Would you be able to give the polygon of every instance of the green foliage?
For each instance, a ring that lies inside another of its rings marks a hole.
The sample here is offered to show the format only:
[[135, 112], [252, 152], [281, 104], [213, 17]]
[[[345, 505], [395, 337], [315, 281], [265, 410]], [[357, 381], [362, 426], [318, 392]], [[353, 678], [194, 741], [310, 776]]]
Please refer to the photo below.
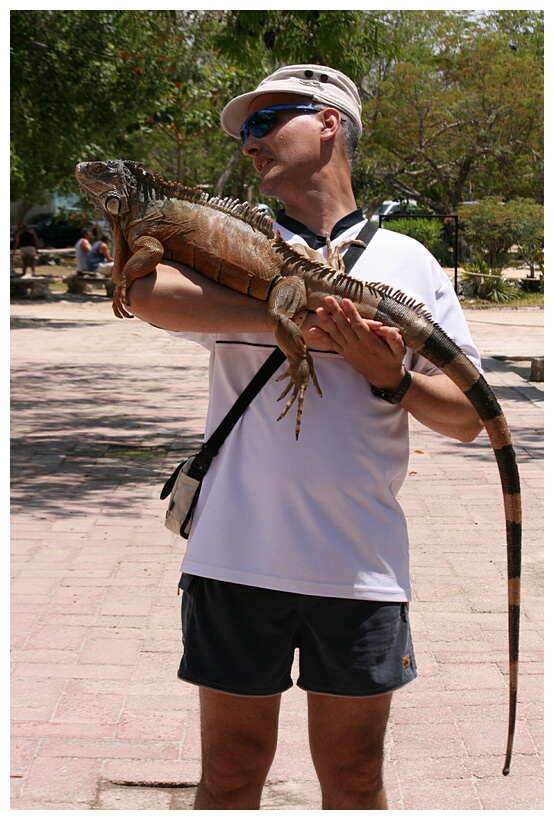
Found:
[[[218, 119], [225, 102], [252, 86], [280, 64], [312, 61], [335, 66], [358, 82], [366, 123], [353, 173], [356, 199], [364, 204], [381, 196], [416, 199], [438, 214], [452, 212], [460, 201], [494, 195], [509, 201], [519, 197], [542, 201], [543, 12], [528, 11], [464, 11], [238, 10], [232, 11], [12, 10], [10, 14], [11, 42], [11, 198], [37, 202], [53, 191], [75, 191], [74, 168], [78, 160], [113, 157], [135, 159], [165, 176], [244, 199], [258, 180], [250, 163], [238, 157], [236, 143], [222, 132]], [[526, 253], [535, 254], [533, 243], [526, 242]]]
[[544, 207], [528, 200], [520, 198], [503, 203], [492, 197], [486, 197], [479, 203], [461, 206], [458, 211], [462, 236], [476, 257], [485, 255], [490, 268], [502, 268], [508, 261], [510, 249], [515, 244], [528, 262], [540, 258], [544, 242]]
[[438, 213], [450, 213], [464, 200], [473, 200], [492, 194], [504, 199], [524, 197], [541, 202], [543, 194], [543, 101], [544, 69], [542, 55], [542, 13], [518, 12], [500, 14], [441, 11], [397, 11], [380, 13], [401, 58], [394, 61], [380, 62], [364, 83], [369, 98], [365, 108], [369, 127], [361, 146], [361, 159], [387, 194], [413, 198], [426, 204]]
[[464, 284], [472, 288], [476, 298], [497, 303], [506, 303], [518, 298], [522, 294], [517, 284], [502, 276], [501, 270], [490, 270], [483, 257], [476, 256], [473, 263], [464, 265], [465, 271], [463, 275]]
[[367, 70], [368, 62], [378, 55], [391, 51], [385, 28], [374, 13], [363, 11], [275, 10], [236, 10], [223, 13], [223, 24], [214, 41], [214, 45], [227, 59], [261, 79], [269, 71], [282, 64], [309, 63], [332, 66], [344, 72], [355, 81], [363, 78]]
[[452, 264], [452, 255], [449, 251], [443, 224], [440, 219], [422, 216], [421, 218], [400, 218], [387, 219], [383, 221], [382, 227], [412, 237], [426, 247], [441, 264], [446, 265]]

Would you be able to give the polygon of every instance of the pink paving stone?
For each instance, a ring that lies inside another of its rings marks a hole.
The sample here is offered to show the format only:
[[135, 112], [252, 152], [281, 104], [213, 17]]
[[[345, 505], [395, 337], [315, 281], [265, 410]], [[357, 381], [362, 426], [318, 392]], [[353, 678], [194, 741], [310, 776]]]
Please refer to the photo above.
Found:
[[132, 579], [132, 584], [136, 583], [136, 580], [145, 578], [149, 581], [159, 580], [163, 572], [163, 564], [160, 563], [159, 556], [156, 561], [145, 562], [142, 558], [138, 560], [131, 560], [121, 561], [115, 573], [115, 578], [121, 577], [123, 580]]
[[105, 599], [103, 602], [100, 610], [102, 614], [115, 615], [147, 616], [150, 612], [153, 604], [154, 593], [145, 591], [138, 588], [127, 585], [122, 588], [109, 589], [105, 594]]
[[72, 650], [78, 650], [82, 647], [88, 631], [88, 627], [66, 625], [63, 629], [58, 626], [48, 625], [41, 625], [34, 628], [30, 635], [25, 649], [49, 649]]
[[163, 681], [169, 681], [173, 682], [175, 680], [180, 659], [180, 653], [177, 648], [174, 652], [143, 651], [140, 655], [137, 663], [134, 668], [132, 679], [142, 681], [150, 680]]
[[[464, 742], [469, 754], [474, 756], [498, 753], [505, 750], [507, 734], [507, 719], [508, 715], [507, 710], [503, 720], [494, 720], [484, 717], [480, 720], [466, 721], [459, 721], [459, 726]], [[515, 749], [518, 753], [531, 754], [535, 752], [534, 745], [525, 725], [521, 721], [517, 721], [514, 742]]]
[[17, 664], [21, 662], [28, 664], [33, 664], [37, 668], [43, 664], [51, 665], [58, 664], [67, 666], [78, 662], [78, 652], [52, 649], [37, 649], [35, 650], [26, 648], [19, 651], [12, 651], [12, 663]]
[[11, 644], [14, 649], [24, 645], [38, 620], [38, 617], [32, 613], [12, 613], [10, 619]]
[[88, 805], [71, 802], [66, 803], [57, 801], [52, 804], [43, 800], [39, 801], [21, 799], [15, 794], [11, 802], [11, 806], [12, 810], [43, 811], [51, 810], [56, 811], [88, 809], [92, 807]]
[[440, 674], [446, 689], [454, 690], [467, 689], [475, 690], [492, 689], [505, 690], [506, 685], [503, 676], [497, 668], [488, 664], [475, 664], [466, 665], [462, 670], [458, 664], [440, 664]]
[[130, 665], [136, 662], [141, 647], [142, 641], [138, 639], [113, 639], [90, 637], [87, 640], [79, 659], [80, 663], [85, 664], [113, 664]]
[[281, 737], [278, 743], [277, 751], [270, 772], [270, 777], [274, 778], [276, 777], [287, 780], [309, 780], [315, 778], [315, 773], [309, 750], [309, 745], [306, 743], [300, 743], [292, 739], [290, 729], [286, 737]]
[[66, 686], [66, 680], [52, 680], [21, 675], [15, 672], [12, 678], [11, 710], [12, 720], [49, 720]]
[[21, 777], [25, 774], [39, 747], [39, 740], [35, 738], [23, 737], [12, 737], [10, 745], [10, 777]]
[[55, 590], [59, 584], [59, 578], [49, 578], [40, 576], [34, 577], [19, 577], [12, 580], [11, 587], [11, 591], [13, 596], [21, 595], [26, 597], [31, 596], [47, 596]]
[[461, 734], [454, 721], [449, 724], [411, 724], [401, 725], [395, 724], [391, 731], [393, 742], [391, 757], [404, 760], [431, 757], [454, 757], [461, 758], [465, 757], [465, 752]]
[[174, 742], [135, 742], [116, 740], [99, 741], [92, 739], [67, 739], [54, 738], [41, 741], [41, 756], [46, 757], [71, 758], [84, 759], [88, 758], [109, 759], [137, 759], [174, 760], [179, 757], [180, 745]]
[[184, 737], [187, 724], [186, 716], [182, 713], [138, 711], [137, 712], [123, 711], [116, 730], [118, 739], [143, 739], [148, 741], [161, 740], [169, 740], [180, 741]]
[[18, 516], [10, 525], [10, 531], [11, 537], [15, 539], [20, 538], [30, 540], [42, 540], [44, 536], [45, 531], [49, 528], [49, 524], [35, 521], [24, 521], [22, 516]]
[[432, 757], [425, 755], [403, 759], [394, 759], [394, 764], [400, 783], [411, 781], [432, 780], [457, 780], [468, 779], [471, 775], [471, 765], [466, 757], [458, 756], [443, 757], [443, 756]]
[[63, 577], [61, 583], [75, 589], [82, 588], [96, 588], [106, 590], [106, 595], [111, 594], [111, 590], [129, 590], [130, 587], [136, 594], [143, 594], [143, 590], [157, 589], [158, 583], [158, 579], [149, 577], [145, 574], [132, 578], [122, 576], [118, 578], [114, 577], [113, 572], [106, 577], [102, 576], [95, 577], [85, 573], [77, 573], [73, 576]]
[[438, 779], [432, 780], [409, 781], [401, 784], [403, 803], [403, 810], [480, 810], [482, 805], [472, 781], [458, 781]]
[[54, 737], [69, 738], [112, 739], [114, 732], [114, 723], [52, 723], [45, 721], [20, 721], [14, 720], [11, 725], [11, 732], [13, 737], [34, 738]]
[[475, 787], [481, 801], [483, 810], [509, 811], [518, 810], [542, 810], [544, 806], [544, 785], [541, 772], [536, 772], [534, 776], [529, 772], [525, 776], [512, 773], [506, 777], [502, 776], [497, 767], [496, 776], [475, 779]]
[[64, 694], [60, 700], [52, 720], [56, 722], [75, 723], [116, 723], [120, 715], [124, 700], [123, 695], [98, 692], [90, 683], [70, 681]]
[[[535, 755], [522, 755], [516, 751], [512, 758], [510, 773], [506, 779], [502, 776], [503, 782], [515, 783], [522, 787], [528, 779], [537, 780], [543, 779], [544, 774], [542, 761]], [[496, 755], [481, 756], [471, 759], [472, 776], [484, 781], [488, 779], [500, 780], [500, 775], [504, 762], [504, 753]]]
[[111, 544], [112, 542], [119, 541], [126, 543], [126, 544], [133, 543], [133, 533], [126, 525], [118, 527], [95, 526], [90, 531], [90, 537], [98, 541], [102, 541]]
[[132, 675], [132, 667], [123, 665], [93, 664], [65, 663], [67, 664], [54, 663], [51, 659], [50, 663], [28, 663], [23, 661], [16, 663], [15, 668], [17, 674], [23, 677], [27, 676], [31, 677], [56, 678], [63, 680], [130, 680]]
[[49, 802], [91, 803], [96, 793], [101, 762], [94, 760], [81, 759], [75, 760], [41, 757], [36, 759], [30, 768], [26, 781], [22, 785], [20, 795], [21, 799]]
[[79, 518], [69, 517], [65, 519], [54, 522], [51, 528], [53, 532], [77, 532], [86, 533], [94, 526], [95, 520], [93, 517], [85, 516], [87, 517]]
[[47, 607], [48, 613], [65, 613], [73, 615], [84, 614], [93, 614], [99, 611], [100, 605], [106, 592], [102, 589], [74, 588], [59, 588], [50, 597]]
[[430, 705], [418, 708], [401, 708], [398, 693], [393, 700], [390, 724], [394, 727], [397, 722], [403, 725], [410, 724], [448, 724], [453, 722], [453, 711], [450, 706]]
[[103, 767], [103, 777], [113, 782], [144, 784], [170, 784], [195, 785], [199, 782], [201, 770], [200, 760], [186, 759], [181, 761], [159, 760], [106, 760]]

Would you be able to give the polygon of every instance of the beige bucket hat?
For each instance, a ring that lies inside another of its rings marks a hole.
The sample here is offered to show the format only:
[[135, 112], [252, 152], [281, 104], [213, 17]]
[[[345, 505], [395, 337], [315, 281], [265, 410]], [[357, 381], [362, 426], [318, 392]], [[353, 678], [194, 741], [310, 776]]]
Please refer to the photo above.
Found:
[[248, 111], [251, 101], [262, 94], [273, 93], [284, 93], [297, 94], [314, 102], [334, 107], [350, 116], [358, 126], [359, 134], [362, 130], [361, 114], [362, 108], [360, 98], [355, 85], [346, 75], [332, 68], [318, 65], [292, 65], [282, 67], [261, 82], [254, 91], [236, 97], [227, 104], [221, 113], [221, 124], [225, 131], [235, 138], [239, 138], [240, 129], [248, 116]]

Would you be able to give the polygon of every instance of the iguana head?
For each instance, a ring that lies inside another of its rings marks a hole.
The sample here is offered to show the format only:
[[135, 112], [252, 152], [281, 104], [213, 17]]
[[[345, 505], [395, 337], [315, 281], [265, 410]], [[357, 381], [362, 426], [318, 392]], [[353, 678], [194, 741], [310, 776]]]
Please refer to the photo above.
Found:
[[137, 184], [136, 163], [120, 160], [109, 160], [107, 161], [96, 161], [79, 163], [76, 168], [76, 177], [80, 187], [100, 213], [104, 213], [111, 223], [129, 212], [131, 196], [137, 189]]

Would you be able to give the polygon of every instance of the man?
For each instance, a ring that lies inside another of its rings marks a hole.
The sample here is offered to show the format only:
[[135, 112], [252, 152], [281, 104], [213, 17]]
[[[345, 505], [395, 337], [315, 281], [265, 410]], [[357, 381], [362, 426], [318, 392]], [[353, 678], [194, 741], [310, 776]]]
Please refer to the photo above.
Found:
[[23, 276], [28, 276], [27, 271], [30, 267], [30, 275], [34, 276], [36, 269], [36, 259], [39, 252], [39, 243], [37, 235], [34, 229], [23, 222], [19, 224], [14, 240], [14, 244], [13, 253], [19, 251], [22, 263], [23, 272]]
[[89, 261], [90, 269], [108, 277], [112, 273], [114, 262], [113, 258], [110, 253], [108, 243], [108, 236], [102, 235], [97, 241], [93, 243], [89, 256]]
[[75, 251], [77, 270], [81, 272], [86, 272], [91, 270], [89, 256], [92, 248], [90, 240], [92, 237], [92, 232], [86, 228], [82, 230], [82, 235], [75, 245]]
[[[281, 693], [291, 686], [290, 669], [295, 647], [299, 647], [299, 685], [306, 690], [311, 754], [321, 786], [323, 809], [387, 809], [382, 777], [383, 745], [393, 691], [416, 677], [408, 620], [410, 592], [406, 523], [396, 497], [406, 473], [408, 457], [408, 412], [435, 431], [470, 442], [483, 427], [473, 408], [446, 375], [404, 347], [399, 331], [361, 318], [352, 303], [326, 299], [326, 307], [307, 317], [302, 330], [312, 351], [323, 398], [308, 388], [299, 440], [294, 436], [294, 410], [276, 424], [281, 386], [270, 380], [232, 431], [205, 478], [182, 569], [184, 652], [178, 676], [200, 686], [203, 769], [195, 809], [259, 809], [262, 788], [274, 755]], [[354, 84], [333, 68], [303, 65], [282, 67], [253, 91], [231, 101], [222, 112], [223, 129], [241, 141], [259, 176], [261, 194], [280, 200], [284, 207], [276, 223], [286, 241], [308, 243], [327, 255], [326, 233], [333, 248], [355, 238], [365, 221], [355, 204], [350, 178], [352, 154], [361, 130], [361, 104]], [[276, 343], [267, 323], [265, 304], [234, 293], [181, 266], [160, 265], [157, 272], [135, 282], [130, 291], [131, 310], [142, 319], [205, 344], [211, 351], [211, 391], [206, 430], [208, 437]], [[409, 238], [380, 229], [351, 271], [356, 278], [387, 283], [426, 303], [437, 319], [477, 363], [478, 357], [450, 282], [427, 250]], [[392, 405], [381, 396], [394, 394], [402, 384], [401, 403]]]

